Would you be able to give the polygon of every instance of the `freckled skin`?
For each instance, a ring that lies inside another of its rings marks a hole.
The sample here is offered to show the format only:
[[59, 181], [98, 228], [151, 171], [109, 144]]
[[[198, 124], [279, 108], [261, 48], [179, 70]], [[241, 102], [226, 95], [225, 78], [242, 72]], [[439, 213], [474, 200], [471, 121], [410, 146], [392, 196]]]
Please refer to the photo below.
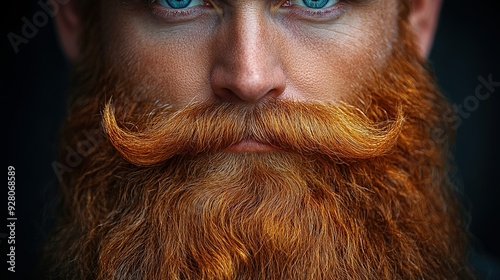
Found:
[[137, 83], [143, 87], [144, 97], [180, 107], [191, 102], [221, 100], [233, 102], [256, 103], [266, 98], [275, 97], [286, 99], [316, 101], [335, 101], [349, 96], [351, 90], [370, 68], [385, 62], [397, 34], [397, 23], [398, 9], [396, 0], [375, 0], [360, 4], [344, 4], [344, 11], [338, 17], [321, 21], [309, 20], [282, 7], [275, 7], [266, 0], [235, 0], [228, 3], [216, 3], [217, 7], [209, 8], [193, 19], [177, 22], [170, 22], [153, 14], [145, 7], [138, 9], [125, 7], [120, 1], [102, 1], [103, 28], [106, 56], [130, 74], [130, 79], [143, 79]]

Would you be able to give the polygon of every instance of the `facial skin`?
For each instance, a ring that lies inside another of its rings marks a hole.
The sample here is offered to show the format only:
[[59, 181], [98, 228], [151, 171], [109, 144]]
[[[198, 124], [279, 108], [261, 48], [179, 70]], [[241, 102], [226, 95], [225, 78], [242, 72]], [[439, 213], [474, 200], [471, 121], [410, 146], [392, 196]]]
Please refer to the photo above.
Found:
[[[434, 127], [449, 128], [440, 113], [448, 106], [436, 87], [423, 58], [428, 51], [439, 1], [414, 1], [413, 11], [406, 0], [328, 1], [327, 7], [313, 11], [301, 1], [231, 1], [193, 2], [194, 6], [177, 13], [163, 5], [167, 2], [116, 1], [84, 2], [66, 7], [57, 19], [64, 49], [76, 61], [68, 118], [64, 126], [61, 147], [79, 146], [81, 130], [101, 129], [105, 137], [80, 165], [62, 176], [63, 210], [58, 225], [46, 248], [45, 271], [53, 278], [128, 279], [471, 279], [465, 260], [466, 236], [452, 184], [448, 177], [447, 143], [433, 141], [430, 134]], [[77, 41], [69, 30], [81, 35]]]
[[356, 83], [358, 73], [367, 73], [370, 67], [382, 63], [387, 59], [397, 35], [397, 1], [353, 1], [358, 3], [347, 4], [342, 1], [324, 8], [325, 15], [314, 15], [314, 10], [294, 4], [284, 7], [283, 3], [270, 1], [237, 1], [217, 2], [210, 6], [199, 5], [190, 9], [188, 16], [175, 16], [163, 15], [174, 11], [156, 3], [148, 7], [131, 4], [125, 5], [118, 1], [107, 1], [102, 6], [104, 39], [106, 56], [113, 63], [142, 74], [150, 79], [148, 91], [164, 94], [149, 97], [174, 106], [182, 106], [192, 102], [220, 100], [234, 102], [257, 103], [267, 98], [276, 98], [307, 101], [335, 101], [349, 95]]
[[[131, 0], [127, 1], [100, 1], [100, 12], [97, 16], [102, 21], [99, 40], [104, 44], [101, 58], [118, 67], [126, 68], [130, 74], [138, 72], [144, 81], [139, 81], [142, 92], [163, 93], [145, 97], [179, 107], [193, 102], [216, 100], [255, 103], [268, 97], [278, 97], [282, 99], [317, 101], [335, 101], [350, 96], [353, 88], [359, 87], [359, 82], [371, 67], [384, 63], [398, 38], [397, 19], [398, 15], [397, 0], [325, 1], [323, 9], [310, 9], [301, 1], [223, 1], [211, 3], [198, 0], [191, 2], [185, 12], [175, 14], [175, 9], [170, 8], [167, 1], [159, 1], [147, 6], [146, 1]], [[78, 43], [78, 34], [82, 33], [85, 26], [75, 3], [62, 7], [57, 20], [62, 43], [70, 59], [75, 60], [85, 52]], [[410, 17], [422, 54], [428, 53], [441, 1], [413, 1], [414, 9]]]

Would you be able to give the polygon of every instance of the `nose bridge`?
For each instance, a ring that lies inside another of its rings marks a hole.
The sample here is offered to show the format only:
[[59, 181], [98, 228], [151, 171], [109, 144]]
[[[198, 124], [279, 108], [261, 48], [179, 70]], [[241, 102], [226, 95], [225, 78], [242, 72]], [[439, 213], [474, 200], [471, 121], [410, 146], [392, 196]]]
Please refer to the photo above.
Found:
[[231, 26], [231, 35], [230, 46], [231, 44], [234, 58], [233, 62], [244, 69], [250, 71], [256, 71], [258, 66], [262, 67], [264, 65], [257, 65], [261, 63], [265, 65], [263, 59], [266, 59], [266, 54], [270, 55], [269, 52], [272, 51], [267, 41], [270, 41], [271, 31], [268, 27], [267, 19], [260, 13], [254, 9], [250, 9], [244, 10], [240, 9], [234, 12], [234, 22]]
[[264, 11], [258, 7], [250, 5], [243, 5], [232, 11], [223, 24], [227, 26], [221, 28], [223, 34], [222, 38], [226, 42], [221, 42], [216, 46], [219, 58], [213, 70], [212, 77], [212, 87], [218, 96], [224, 98], [236, 98], [247, 101], [254, 102], [266, 96], [278, 96], [284, 91], [285, 79], [277, 51], [273, 46], [274, 33], [272, 23]]

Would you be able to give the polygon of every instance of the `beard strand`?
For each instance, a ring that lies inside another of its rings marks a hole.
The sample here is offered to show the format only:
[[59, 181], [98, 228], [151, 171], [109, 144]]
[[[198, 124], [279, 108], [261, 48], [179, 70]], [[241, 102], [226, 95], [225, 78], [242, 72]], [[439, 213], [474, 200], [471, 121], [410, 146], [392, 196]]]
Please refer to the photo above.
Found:
[[415, 205], [398, 205], [399, 214], [396, 218], [392, 206], [402, 200], [397, 195], [412, 193], [412, 198], [418, 205], [429, 199], [420, 189], [390, 189], [389, 185], [369, 184], [356, 176], [347, 174], [380, 175], [364, 164], [339, 165], [328, 158], [308, 158], [292, 153], [278, 152], [262, 154], [239, 154], [217, 153], [201, 156], [175, 157], [165, 166], [135, 170], [132, 174], [119, 173], [121, 184], [105, 189], [107, 209], [102, 212], [105, 217], [94, 232], [85, 238], [98, 239], [98, 279], [326, 279], [392, 278], [396, 275], [413, 276], [407, 279], [425, 277], [447, 268], [434, 266], [432, 255], [444, 261], [446, 255], [436, 256], [437, 252], [427, 252], [430, 246], [423, 246], [424, 241], [415, 229], [426, 224], [424, 217], [414, 217], [417, 211], [436, 212], [420, 206], [416, 212]]

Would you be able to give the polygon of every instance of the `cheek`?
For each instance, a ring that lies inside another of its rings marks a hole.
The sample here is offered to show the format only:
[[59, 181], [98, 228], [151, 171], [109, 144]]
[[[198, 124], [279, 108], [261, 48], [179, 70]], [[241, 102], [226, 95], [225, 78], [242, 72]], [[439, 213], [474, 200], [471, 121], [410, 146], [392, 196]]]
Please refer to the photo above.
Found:
[[211, 44], [210, 35], [195, 31], [204, 28], [186, 29], [169, 29], [165, 31], [162, 27], [138, 17], [126, 16], [117, 16], [107, 17], [103, 25], [105, 27], [104, 50], [108, 59], [107, 64], [118, 70], [119, 79], [124, 79], [132, 98], [136, 101], [159, 101], [164, 104], [171, 104], [181, 106], [194, 101], [203, 101], [210, 89], [209, 81], [210, 61], [206, 53], [207, 45]]
[[[360, 86], [360, 81], [367, 79], [374, 69], [381, 69], [390, 56], [398, 33], [397, 28], [398, 13], [396, 5], [386, 5], [377, 9], [359, 9], [354, 13], [347, 12], [339, 21], [326, 28], [315, 29], [301, 27], [291, 28], [287, 46], [291, 46], [286, 52], [285, 58], [290, 85], [298, 99], [325, 101], [334, 101], [348, 97]], [[384, 16], [379, 15], [383, 12]]]
[[140, 46], [134, 46], [130, 48], [130, 54], [127, 59], [130, 65], [134, 65], [130, 70], [137, 74], [131, 76], [137, 78], [131, 84], [148, 89], [142, 95], [149, 100], [159, 100], [163, 103], [183, 105], [189, 102], [203, 100], [210, 88], [207, 80], [209, 68], [207, 66], [209, 63], [203, 53], [193, 48], [194, 44], [187, 44], [170, 40], [160, 43], [151, 42], [144, 39]]

